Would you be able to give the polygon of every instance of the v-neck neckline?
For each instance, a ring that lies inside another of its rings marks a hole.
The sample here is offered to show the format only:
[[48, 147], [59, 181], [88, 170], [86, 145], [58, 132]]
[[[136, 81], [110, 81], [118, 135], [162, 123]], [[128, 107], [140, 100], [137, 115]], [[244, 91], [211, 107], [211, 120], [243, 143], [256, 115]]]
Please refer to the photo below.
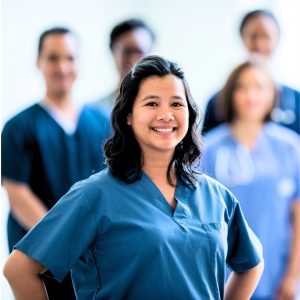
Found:
[[264, 140], [265, 127], [268, 126], [268, 122], [266, 122], [262, 127], [257, 136], [254, 144], [253, 147], [250, 148], [248, 147], [237, 139], [234, 135], [231, 126], [228, 126], [228, 131], [232, 142], [236, 147], [240, 147], [244, 149], [250, 153], [250, 155], [253, 155], [259, 148], [261, 144]]
[[78, 115], [77, 118], [76, 123], [74, 126], [74, 130], [71, 131], [73, 132], [68, 132], [59, 120], [59, 119], [55, 117], [54, 113], [42, 102], [41, 103], [40, 101], [39, 106], [48, 116], [64, 133], [65, 135], [69, 137], [73, 137], [76, 133], [78, 130], [84, 110], [85, 109], [84, 106], [80, 107], [78, 111]]
[[186, 219], [189, 215], [189, 211], [188, 202], [191, 191], [188, 187], [183, 184], [179, 178], [176, 183], [175, 192], [175, 198], [177, 203], [175, 209], [171, 206], [160, 190], [157, 186], [146, 173], [142, 171], [142, 175], [140, 180], [138, 181], [143, 190], [147, 195], [149, 200], [153, 202], [158, 208], [174, 220], [181, 227], [186, 230]]

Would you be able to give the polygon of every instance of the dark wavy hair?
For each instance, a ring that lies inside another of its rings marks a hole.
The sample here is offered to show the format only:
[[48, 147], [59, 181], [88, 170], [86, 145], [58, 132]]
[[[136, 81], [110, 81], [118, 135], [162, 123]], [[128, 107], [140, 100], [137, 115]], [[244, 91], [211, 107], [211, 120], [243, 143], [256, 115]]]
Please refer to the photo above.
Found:
[[177, 64], [159, 56], [147, 56], [135, 65], [131, 71], [126, 75], [122, 82], [120, 89], [120, 93], [116, 100], [111, 116], [111, 120], [114, 133], [112, 137], [105, 143], [104, 150], [108, 167], [114, 176], [127, 183], [132, 183], [141, 178], [143, 162], [143, 154], [130, 126], [127, 123], [127, 117], [132, 112], [133, 104], [138, 93], [142, 81], [151, 76], [156, 76], [163, 77], [171, 74], [182, 80], [185, 89], [189, 113], [189, 126], [187, 134], [180, 143], [176, 146], [173, 157], [168, 167], [167, 176], [169, 183], [174, 186], [171, 177], [171, 169], [174, 165], [176, 177], [182, 180], [185, 185], [190, 186], [194, 186], [197, 179], [197, 173], [194, 164], [200, 157], [201, 153], [197, 130], [199, 124], [198, 109], [191, 96], [191, 94], [183, 72]]

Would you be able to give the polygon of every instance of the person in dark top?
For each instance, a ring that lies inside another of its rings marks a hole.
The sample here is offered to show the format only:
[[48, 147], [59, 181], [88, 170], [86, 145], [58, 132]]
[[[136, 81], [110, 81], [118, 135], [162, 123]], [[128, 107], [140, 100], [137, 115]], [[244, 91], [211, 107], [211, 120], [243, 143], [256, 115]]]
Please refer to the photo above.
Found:
[[[280, 30], [278, 22], [273, 14], [266, 10], [255, 10], [246, 14], [241, 23], [239, 31], [244, 45], [250, 55], [258, 56], [262, 60], [267, 61], [271, 58], [277, 47], [280, 35]], [[277, 104], [273, 110], [271, 116], [272, 120], [300, 134], [300, 93], [299, 91], [285, 85], [277, 83], [278, 95], [278, 99]], [[202, 133], [204, 134], [210, 130], [223, 122], [218, 107], [219, 92], [217, 92], [208, 102], [204, 118]]]
[[119, 87], [122, 81], [125, 76], [133, 66], [135, 64], [147, 55], [151, 53], [155, 40], [155, 35], [151, 28], [142, 20], [133, 18], [125, 20], [117, 24], [112, 30], [110, 34], [110, 41], [109, 45], [119, 77], [119, 81], [116, 89], [105, 96], [94, 102], [94, 105], [101, 107], [109, 111], [111, 111], [114, 105], [115, 100], [118, 94]]
[[[89, 107], [76, 105], [72, 96], [72, 89], [77, 76], [77, 60], [78, 48], [76, 36], [68, 28], [55, 27], [46, 31], [41, 35], [38, 48], [37, 64], [44, 78], [46, 89], [44, 97], [38, 102], [27, 108], [9, 120], [4, 126], [1, 137], [2, 157], [2, 184], [7, 191], [11, 210], [8, 219], [7, 227], [9, 250], [12, 251], [15, 244], [33, 227], [45, 216], [47, 212], [74, 183], [88, 177], [94, 172], [98, 171], [104, 167], [104, 159], [101, 149], [103, 141], [109, 134], [109, 120], [103, 112]], [[70, 275], [67, 275], [61, 284], [45, 276], [44, 279], [50, 299], [75, 299]]]

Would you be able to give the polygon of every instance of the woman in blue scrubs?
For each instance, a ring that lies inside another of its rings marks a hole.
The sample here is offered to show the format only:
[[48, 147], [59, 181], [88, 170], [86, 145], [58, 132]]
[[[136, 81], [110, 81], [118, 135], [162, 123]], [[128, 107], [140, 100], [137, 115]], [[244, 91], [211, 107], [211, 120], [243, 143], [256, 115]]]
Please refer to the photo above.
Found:
[[[176, 64], [157, 56], [150, 56], [140, 61], [128, 74], [123, 81], [112, 115], [113, 137], [106, 142], [105, 149], [108, 168], [75, 185], [49, 212], [46, 217], [19, 242], [7, 262], [4, 271], [17, 299], [47, 299], [39, 274], [46, 271], [48, 275], [60, 280], [71, 270], [77, 298], [85, 299], [249, 299], [261, 275], [263, 267], [261, 245], [247, 224], [236, 199], [226, 188], [204, 174], [197, 174], [193, 167], [200, 155], [197, 139], [198, 115], [182, 71]], [[225, 271], [226, 264], [234, 271], [225, 290]]]
[[264, 249], [265, 269], [259, 284], [252, 299], [274, 299], [278, 300], [295, 299], [300, 274], [300, 138], [295, 132], [269, 121], [276, 95], [276, 88], [268, 72], [263, 65], [256, 62], [246, 62], [235, 69], [229, 77], [221, 94], [220, 110], [226, 123], [210, 131], [204, 138], [204, 146], [203, 163], [205, 172], [218, 180], [231, 190], [238, 199], [249, 224], [262, 243]]

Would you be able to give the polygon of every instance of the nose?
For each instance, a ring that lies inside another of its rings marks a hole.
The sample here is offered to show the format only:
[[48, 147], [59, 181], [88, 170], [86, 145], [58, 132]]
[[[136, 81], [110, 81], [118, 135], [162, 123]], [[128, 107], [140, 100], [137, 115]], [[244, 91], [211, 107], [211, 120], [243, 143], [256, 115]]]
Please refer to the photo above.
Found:
[[57, 68], [60, 72], [64, 73], [68, 71], [70, 68], [70, 63], [66, 60], [63, 59], [59, 60], [57, 64]]
[[158, 114], [156, 118], [158, 122], [159, 121], [163, 121], [167, 122], [175, 120], [174, 119], [174, 117], [172, 113], [168, 111], [163, 113]]

